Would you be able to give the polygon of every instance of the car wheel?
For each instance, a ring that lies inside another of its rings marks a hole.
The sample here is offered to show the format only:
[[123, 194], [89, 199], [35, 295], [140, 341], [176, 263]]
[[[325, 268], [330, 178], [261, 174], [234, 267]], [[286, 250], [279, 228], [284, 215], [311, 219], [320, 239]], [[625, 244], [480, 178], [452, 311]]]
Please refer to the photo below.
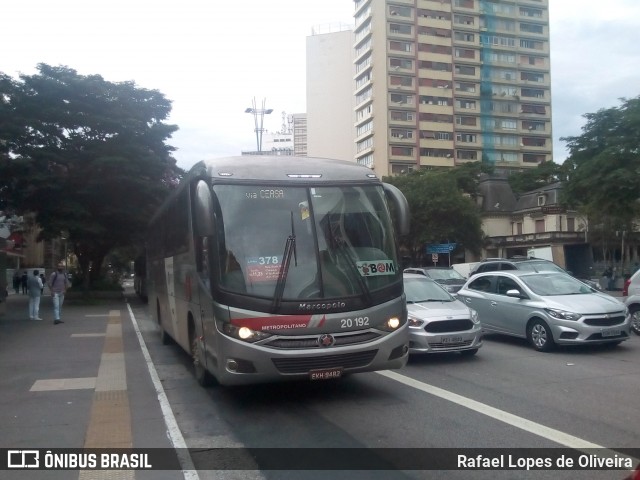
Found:
[[194, 376], [199, 385], [206, 387], [211, 386], [214, 382], [214, 377], [208, 372], [203, 364], [203, 357], [198, 339], [195, 334], [193, 329], [190, 330], [190, 336], [191, 354], [193, 361]]
[[631, 319], [631, 328], [635, 334], [640, 335], [640, 306], [636, 305], [630, 307]]
[[478, 351], [477, 347], [476, 349], [463, 350], [459, 353], [464, 356], [471, 356], [475, 355]]
[[527, 331], [527, 339], [536, 350], [546, 352], [550, 351], [554, 347], [554, 342], [551, 331], [547, 323], [539, 319], [533, 319], [529, 325]]

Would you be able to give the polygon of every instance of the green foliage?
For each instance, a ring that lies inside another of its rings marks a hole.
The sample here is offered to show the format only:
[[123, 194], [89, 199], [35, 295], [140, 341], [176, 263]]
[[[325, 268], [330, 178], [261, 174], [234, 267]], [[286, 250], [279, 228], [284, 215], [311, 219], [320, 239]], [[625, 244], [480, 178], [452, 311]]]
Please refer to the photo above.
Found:
[[614, 107], [583, 115], [587, 120], [580, 136], [561, 138], [567, 142], [570, 154], [564, 165], [569, 175], [565, 188], [567, 200], [592, 218], [608, 219], [608, 223], [620, 227], [631, 225], [640, 213], [640, 122], [640, 97], [629, 100], [621, 99], [622, 104], [618, 107]]
[[414, 262], [425, 254], [425, 245], [429, 243], [454, 242], [458, 244], [458, 248], [467, 249], [476, 253], [480, 250], [483, 240], [480, 212], [473, 200], [477, 191], [477, 175], [480, 170], [480, 165], [475, 168], [455, 169], [443, 171], [429, 171], [423, 170], [402, 176], [385, 178], [385, 180], [399, 188], [407, 198], [411, 213], [411, 233], [401, 240], [401, 246], [410, 252]]
[[0, 165], [0, 202], [21, 212], [35, 212], [42, 238], [54, 238], [65, 232], [83, 270], [99, 277], [103, 258], [112, 248], [133, 244], [143, 232], [152, 213], [178, 181], [182, 173], [171, 154], [174, 148], [164, 143], [178, 127], [164, 123], [171, 111], [171, 102], [158, 91], [139, 88], [133, 82], [111, 83], [96, 75], [82, 76], [69, 67], [38, 64], [38, 74], [21, 76], [17, 82], [0, 73]]
[[511, 174], [508, 178], [509, 183], [515, 195], [518, 195], [527, 192], [562, 181], [566, 180], [566, 174], [565, 167], [553, 162], [543, 162], [535, 168]]

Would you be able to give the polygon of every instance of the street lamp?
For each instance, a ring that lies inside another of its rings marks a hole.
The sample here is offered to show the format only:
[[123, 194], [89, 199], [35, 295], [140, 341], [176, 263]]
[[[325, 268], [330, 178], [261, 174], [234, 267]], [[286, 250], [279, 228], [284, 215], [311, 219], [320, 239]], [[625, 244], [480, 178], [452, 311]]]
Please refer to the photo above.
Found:
[[262, 134], [264, 130], [263, 125], [264, 115], [273, 113], [273, 109], [265, 109], [265, 99], [262, 100], [262, 108], [258, 109], [256, 106], [255, 96], [252, 101], [253, 106], [246, 109], [244, 113], [250, 113], [254, 115], [254, 119], [257, 147], [258, 154], [260, 155], [262, 151]]

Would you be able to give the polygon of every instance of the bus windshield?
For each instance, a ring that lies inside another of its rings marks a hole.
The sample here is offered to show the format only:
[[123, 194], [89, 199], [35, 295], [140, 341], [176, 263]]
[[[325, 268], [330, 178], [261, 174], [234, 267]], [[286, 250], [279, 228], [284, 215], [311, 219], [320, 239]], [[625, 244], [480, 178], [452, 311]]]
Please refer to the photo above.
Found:
[[320, 299], [358, 296], [368, 298], [372, 293], [402, 280], [397, 261], [395, 241], [383, 190], [380, 185], [316, 187], [280, 187], [256, 185], [218, 185], [212, 187], [216, 201], [216, 224], [219, 232], [217, 253], [219, 266], [215, 280], [221, 289], [239, 294], [283, 300]]

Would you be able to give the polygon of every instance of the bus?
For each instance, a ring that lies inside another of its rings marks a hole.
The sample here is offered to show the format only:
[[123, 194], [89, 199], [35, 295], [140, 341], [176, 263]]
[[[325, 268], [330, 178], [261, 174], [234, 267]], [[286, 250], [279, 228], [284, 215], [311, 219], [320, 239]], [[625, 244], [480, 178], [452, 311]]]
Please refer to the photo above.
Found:
[[150, 220], [147, 241], [147, 293], [150, 315], [158, 326], [163, 344], [176, 343], [192, 356], [194, 375], [200, 384], [242, 385], [287, 380], [330, 380], [353, 373], [402, 368], [407, 363], [409, 339], [406, 308], [396, 234], [408, 234], [409, 214], [407, 200], [397, 187], [381, 182], [370, 169], [352, 162], [308, 157], [262, 156], [241, 156], [199, 162], [191, 168], [174, 191]]

